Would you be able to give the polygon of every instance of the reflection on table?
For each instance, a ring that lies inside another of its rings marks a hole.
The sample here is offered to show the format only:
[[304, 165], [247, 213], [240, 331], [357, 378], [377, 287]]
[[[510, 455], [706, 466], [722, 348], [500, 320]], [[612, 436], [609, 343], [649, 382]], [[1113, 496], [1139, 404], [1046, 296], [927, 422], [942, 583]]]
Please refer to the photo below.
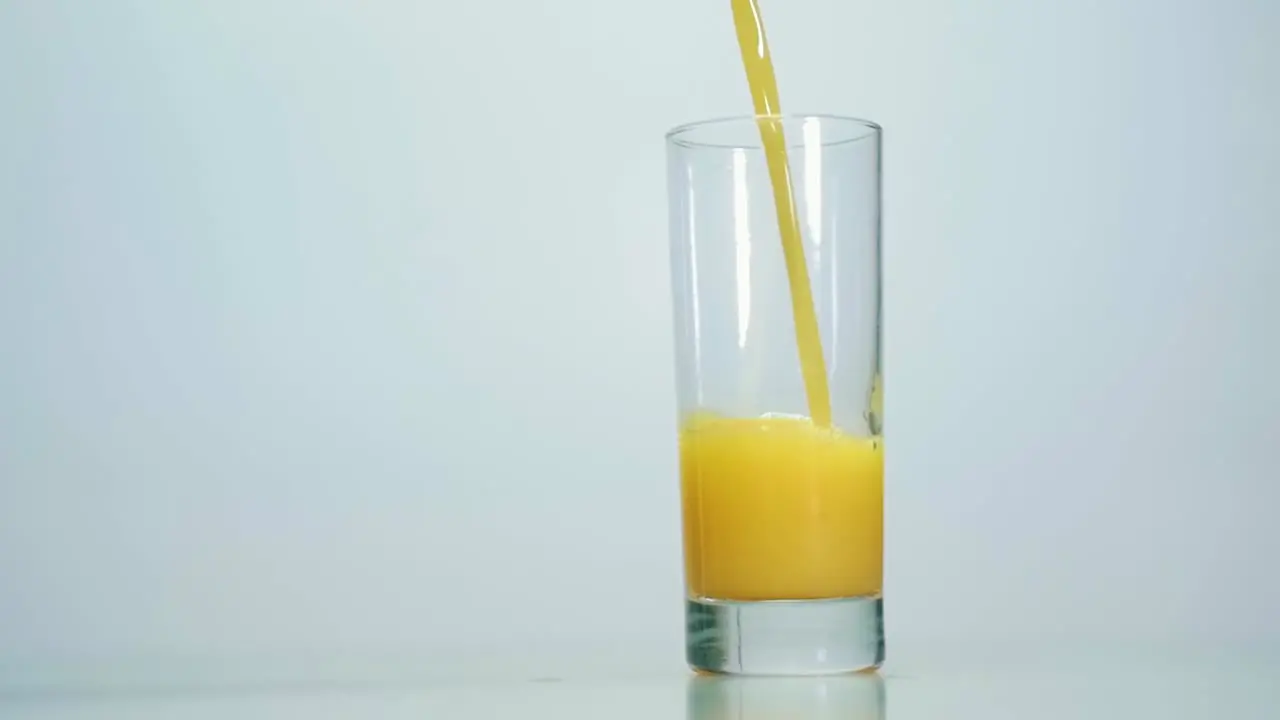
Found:
[[877, 673], [812, 677], [759, 677], [695, 676], [689, 679], [687, 686], [687, 720], [860, 720], [886, 720], [886, 685]]

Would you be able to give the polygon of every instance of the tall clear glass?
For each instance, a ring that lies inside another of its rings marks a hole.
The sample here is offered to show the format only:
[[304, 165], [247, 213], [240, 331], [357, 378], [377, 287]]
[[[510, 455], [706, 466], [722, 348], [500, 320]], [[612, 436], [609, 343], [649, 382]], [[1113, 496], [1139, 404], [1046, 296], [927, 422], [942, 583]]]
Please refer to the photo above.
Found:
[[[687, 610], [687, 657], [692, 668], [713, 672], [752, 674], [820, 674], [879, 667], [883, 660], [883, 473], [881, 349], [881, 128], [867, 121], [829, 116], [784, 116], [782, 121], [810, 291], [793, 298], [794, 266], [789, 273], [756, 117], [707, 121], [679, 127], [668, 133], [670, 231]], [[811, 411], [800, 361], [793, 301], [813, 303], [829, 395], [830, 424]]]

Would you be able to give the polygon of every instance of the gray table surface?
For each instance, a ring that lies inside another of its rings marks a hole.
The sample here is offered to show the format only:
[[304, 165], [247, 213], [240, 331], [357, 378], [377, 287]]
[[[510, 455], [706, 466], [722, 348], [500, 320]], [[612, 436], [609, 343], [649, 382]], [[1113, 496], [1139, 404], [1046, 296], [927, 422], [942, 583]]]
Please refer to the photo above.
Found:
[[107, 661], [79, 667], [7, 668], [0, 678], [0, 718], [7, 720], [270, 718], [378, 718], [416, 720], [513, 718], [571, 720], [579, 718], [706, 720], [771, 718], [869, 720], [901, 720], [1033, 718], [1231, 718], [1235, 720], [1280, 719], [1280, 654], [1260, 652], [1177, 653], [1152, 649], [1146, 653], [1095, 651], [1083, 662], [1080, 655], [1038, 656], [1033, 661], [1007, 655], [998, 660], [917, 662], [905, 667], [887, 666], [880, 675], [806, 678], [714, 678], [693, 676], [675, 662], [630, 664], [625, 652], [595, 657], [576, 651], [523, 663], [496, 656], [458, 664], [389, 657], [376, 662], [332, 660], [277, 665], [201, 665], [194, 663], [157, 667]]

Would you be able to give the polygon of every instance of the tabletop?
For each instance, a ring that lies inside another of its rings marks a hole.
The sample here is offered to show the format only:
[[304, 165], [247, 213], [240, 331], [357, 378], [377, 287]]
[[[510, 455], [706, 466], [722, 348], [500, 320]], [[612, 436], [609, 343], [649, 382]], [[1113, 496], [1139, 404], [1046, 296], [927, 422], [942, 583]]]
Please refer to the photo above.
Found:
[[1005, 718], [1229, 718], [1244, 720], [1280, 717], [1280, 655], [1242, 652], [1184, 656], [1157, 652], [1123, 655], [1099, 652], [1091, 663], [1073, 657], [1054, 662], [1035, 661], [916, 663], [914, 668], [887, 668], [878, 674], [798, 678], [736, 678], [693, 675], [674, 664], [644, 668], [576, 656], [580, 664], [547, 662], [544, 667], [497, 663], [449, 668], [405, 659], [385, 659], [379, 663], [319, 662], [270, 671], [266, 666], [212, 669], [193, 666], [141, 670], [117, 663], [80, 671], [7, 672], [0, 680], [0, 718], [7, 720], [149, 719], [286, 718], [486, 719], [571, 720], [578, 718], [712, 720], [770, 718], [868, 720], [998, 719]]

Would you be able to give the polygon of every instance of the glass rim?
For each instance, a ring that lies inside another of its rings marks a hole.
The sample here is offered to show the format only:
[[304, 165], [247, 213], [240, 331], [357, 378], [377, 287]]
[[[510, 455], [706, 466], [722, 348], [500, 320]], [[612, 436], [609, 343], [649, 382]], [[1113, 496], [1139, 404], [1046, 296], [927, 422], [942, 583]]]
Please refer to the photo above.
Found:
[[[749, 144], [693, 140], [686, 138], [689, 134], [699, 131], [736, 125], [748, 122], [755, 124], [761, 118], [777, 118], [784, 122], [791, 121], [820, 120], [837, 126], [857, 128], [858, 132], [849, 136], [818, 142], [820, 147], [830, 147], [881, 138], [883, 128], [873, 121], [858, 117], [819, 113], [783, 113], [779, 115], [745, 115], [725, 116], [688, 122], [675, 126], [663, 135], [668, 144], [688, 149], [761, 150], [760, 143]], [[797, 148], [803, 143], [796, 143]]]

